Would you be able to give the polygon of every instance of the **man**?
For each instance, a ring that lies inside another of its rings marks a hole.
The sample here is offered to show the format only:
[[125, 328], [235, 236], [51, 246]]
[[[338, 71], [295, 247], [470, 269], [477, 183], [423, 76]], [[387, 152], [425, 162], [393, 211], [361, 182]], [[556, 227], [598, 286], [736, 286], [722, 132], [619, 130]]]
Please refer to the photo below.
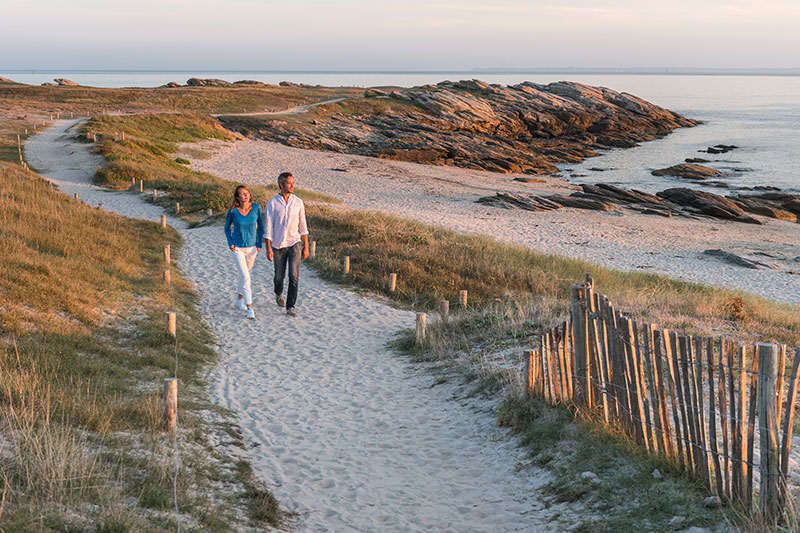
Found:
[[[291, 173], [285, 172], [279, 175], [278, 182], [280, 192], [270, 199], [265, 210], [265, 239], [267, 259], [274, 263], [275, 274], [274, 279], [274, 290], [278, 307], [286, 307], [288, 316], [297, 316], [295, 306], [297, 297], [300, 262], [309, 257], [308, 233], [303, 202], [293, 194], [294, 186], [294, 179]], [[282, 294], [287, 265], [289, 270], [289, 282], [286, 301]]]

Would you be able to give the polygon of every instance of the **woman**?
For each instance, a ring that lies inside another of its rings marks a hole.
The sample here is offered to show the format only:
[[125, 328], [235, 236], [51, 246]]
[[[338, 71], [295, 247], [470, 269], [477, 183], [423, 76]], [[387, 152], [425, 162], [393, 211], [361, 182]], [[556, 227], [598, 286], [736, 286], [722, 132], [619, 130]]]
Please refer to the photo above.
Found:
[[254, 319], [255, 315], [252, 303], [252, 296], [250, 272], [263, 241], [264, 232], [262, 207], [258, 204], [251, 202], [251, 193], [245, 185], [239, 185], [235, 188], [233, 203], [227, 214], [224, 228], [228, 244], [239, 272], [238, 295], [236, 306], [239, 310], [247, 311], [247, 318]]

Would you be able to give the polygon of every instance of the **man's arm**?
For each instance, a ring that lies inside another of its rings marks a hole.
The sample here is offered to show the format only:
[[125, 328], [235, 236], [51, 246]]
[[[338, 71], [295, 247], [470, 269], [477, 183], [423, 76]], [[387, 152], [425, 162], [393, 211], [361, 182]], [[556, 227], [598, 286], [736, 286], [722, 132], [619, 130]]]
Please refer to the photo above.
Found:
[[304, 260], [308, 258], [309, 256], [309, 247], [308, 234], [301, 235], [301, 237], [303, 244], [303, 252], [302, 259]]
[[272, 262], [273, 260], [273, 250], [271, 244], [271, 240], [267, 238], [264, 239], [265, 245], [265, 251], [268, 261]]

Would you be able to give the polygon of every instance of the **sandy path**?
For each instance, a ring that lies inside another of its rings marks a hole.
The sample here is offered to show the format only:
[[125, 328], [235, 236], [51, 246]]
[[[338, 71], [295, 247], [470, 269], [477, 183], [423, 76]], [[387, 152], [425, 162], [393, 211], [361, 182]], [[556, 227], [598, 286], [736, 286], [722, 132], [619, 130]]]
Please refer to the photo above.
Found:
[[[546, 184], [514, 182], [514, 176], [443, 167], [438, 167], [326, 152], [297, 149], [265, 141], [241, 140], [234, 143], [217, 142], [210, 146], [211, 158], [192, 161], [192, 168], [246, 183], [271, 183], [280, 172], [289, 170], [295, 175], [297, 186], [338, 197], [351, 207], [378, 210], [468, 232], [486, 234], [508, 242], [529, 246], [538, 250], [581, 259], [618, 269], [657, 272], [674, 278], [743, 290], [786, 303], [800, 303], [796, 289], [800, 280], [800, 261], [800, 228], [797, 224], [770, 219], [762, 226], [715, 220], [694, 220], [678, 217], [667, 219], [628, 212], [607, 213], [573, 209], [533, 213], [520, 210], [506, 210], [474, 203], [476, 199], [500, 191], [539, 193], [568, 192], [577, 188], [562, 180], [549, 178]], [[764, 261], [776, 264], [774, 269], [755, 270], [733, 265], [703, 254], [704, 250], [716, 248], [742, 254], [755, 254]]]
[[[270, 266], [261, 255], [253, 272], [257, 321], [248, 321], [233, 307], [234, 269], [219, 226], [188, 230], [180, 221], [171, 220], [187, 239], [181, 265], [202, 292], [201, 309], [219, 337], [221, 361], [210, 373], [211, 390], [217, 402], [238, 412], [256, 474], [267, 483], [285, 508], [298, 514], [294, 524], [301, 531], [560, 531], [580, 509], [552, 506], [545, 510], [538, 488], [548, 480], [547, 473], [525, 463], [524, 454], [506, 432], [497, 428], [491, 401], [468, 397], [454, 379], [437, 385], [433, 375], [386, 350], [385, 344], [400, 330], [413, 325], [413, 314], [326, 284], [304, 268], [301, 272], [299, 317], [292, 319], [275, 307], [268, 285]], [[162, 212], [133, 194], [108, 192], [89, 185], [90, 176], [99, 162], [85, 144], [74, 143], [67, 133], [74, 121], [58, 121], [54, 127], [26, 142], [25, 154], [30, 163], [70, 194], [75, 191], [89, 202], [127, 215], [157, 220]], [[546, 523], [549, 517], [560, 515], [561, 525]]]

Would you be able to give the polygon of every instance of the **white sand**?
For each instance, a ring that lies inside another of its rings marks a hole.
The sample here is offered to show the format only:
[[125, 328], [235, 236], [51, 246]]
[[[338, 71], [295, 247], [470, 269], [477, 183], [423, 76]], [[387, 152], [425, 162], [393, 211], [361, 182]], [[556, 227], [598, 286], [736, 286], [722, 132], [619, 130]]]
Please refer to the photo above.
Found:
[[[624, 211], [608, 213], [573, 209], [536, 213], [519, 210], [506, 210], [474, 203], [476, 199], [500, 191], [547, 193], [556, 191], [568, 193], [578, 188], [562, 180], [549, 178], [546, 184], [512, 182], [515, 176], [443, 167], [438, 167], [326, 152], [296, 149], [265, 141], [240, 140], [233, 143], [214, 142], [208, 145], [213, 154], [209, 159], [193, 160], [191, 167], [244, 183], [272, 183], [281, 171], [290, 171], [294, 174], [297, 186], [335, 196], [351, 207], [378, 210], [464, 231], [489, 235], [502, 240], [623, 270], [640, 270], [661, 273], [674, 278], [748, 291], [781, 302], [800, 304], [800, 276], [789, 272], [800, 272], [800, 225], [761, 217], [767, 224], [762, 226], [715, 220], [692, 220], [680, 217], [669, 219]], [[775, 269], [754, 270], [732, 265], [702, 254], [703, 250], [716, 248], [747, 255], [766, 253], [773, 257], [759, 256], [763, 262], [775, 264]]]
[[[247, 454], [258, 477], [268, 484], [285, 509], [298, 513], [293, 525], [303, 531], [533, 531], [560, 530], [584, 510], [575, 505], [544, 508], [538, 488], [549, 479], [546, 472], [525, 463], [524, 452], [506, 432], [498, 428], [492, 412], [493, 401], [464, 397], [464, 388], [454, 382], [436, 385], [434, 376], [388, 351], [385, 345], [400, 330], [413, 326], [413, 314], [326, 284], [303, 267], [301, 271], [299, 318], [289, 318], [275, 305], [270, 288], [270, 266], [261, 255], [253, 272], [257, 320], [249, 321], [234, 308], [235, 270], [220, 227], [188, 229], [179, 221], [169, 219], [187, 239], [181, 265], [202, 293], [202, 311], [219, 338], [221, 361], [210, 373], [212, 394], [221, 405], [236, 410], [250, 449]], [[161, 211], [141, 201], [138, 194], [105, 192], [88, 184], [98, 160], [88, 152], [88, 146], [72, 142], [65, 134], [72, 121], [57, 121], [56, 126], [26, 142], [25, 157], [45, 176], [54, 180], [69, 194], [76, 191], [87, 201], [127, 215], [157, 220]], [[561, 524], [547, 522], [558, 515]]]

